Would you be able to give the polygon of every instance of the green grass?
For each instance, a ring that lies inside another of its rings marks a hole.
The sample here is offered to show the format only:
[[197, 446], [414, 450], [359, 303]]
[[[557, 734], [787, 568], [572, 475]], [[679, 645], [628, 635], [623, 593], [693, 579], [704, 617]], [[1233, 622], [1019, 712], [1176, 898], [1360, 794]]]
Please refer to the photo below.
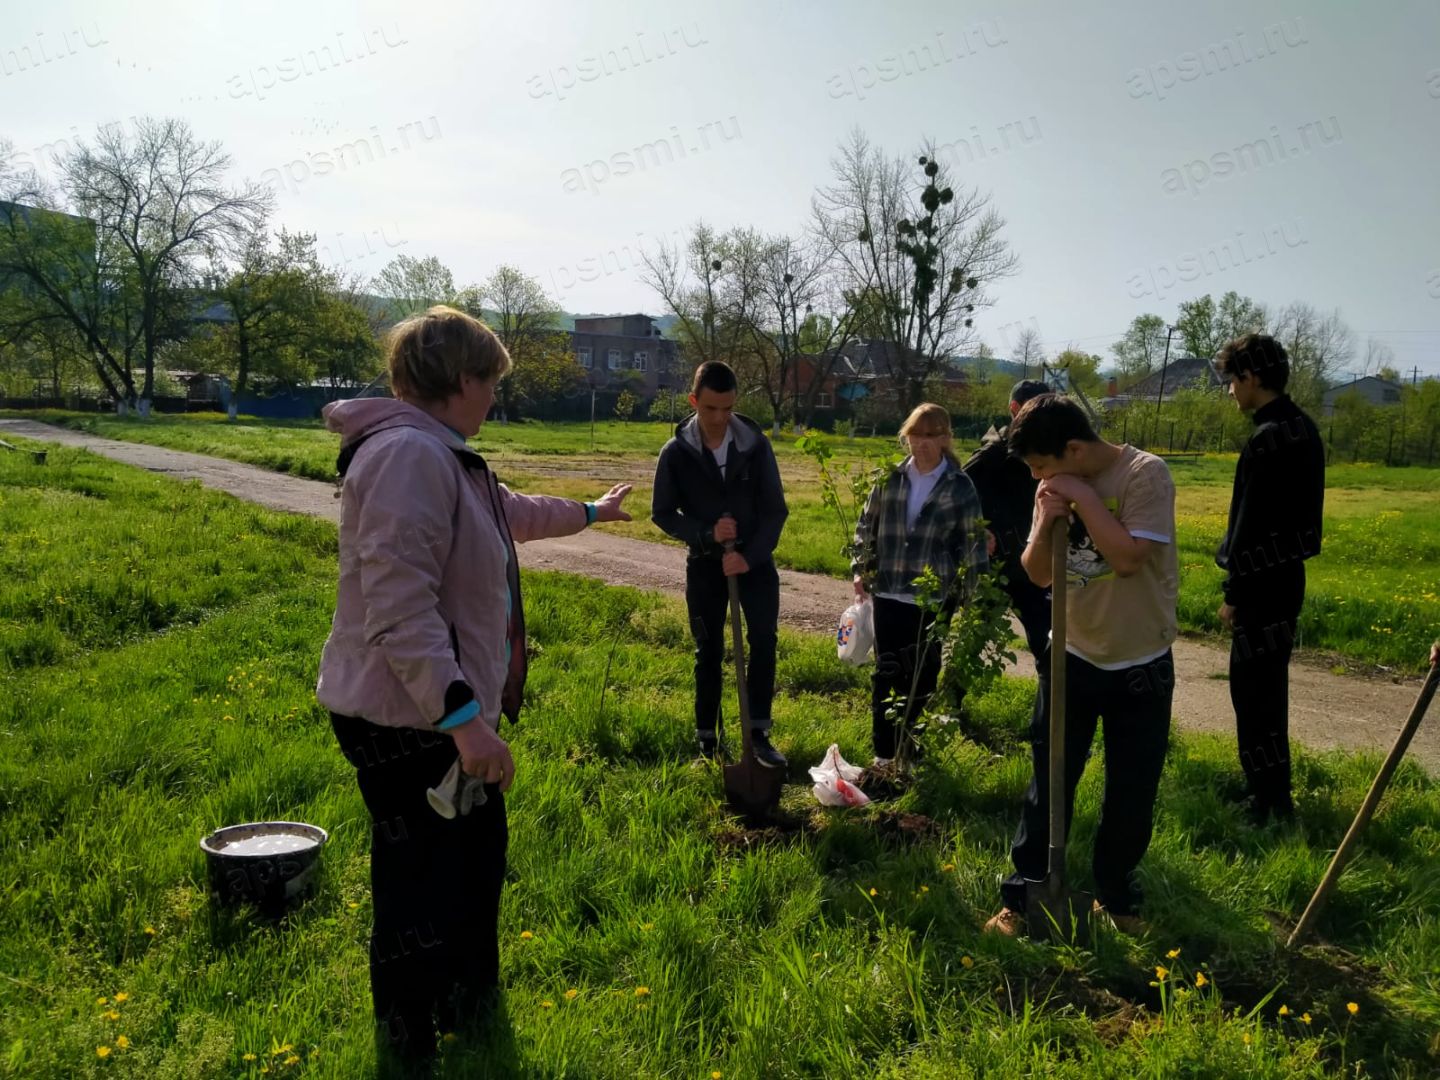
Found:
[[[1320, 926], [1329, 945], [1287, 962], [1270, 921], [1297, 915], [1368, 783], [1374, 760], [1299, 753], [1295, 772], [1302, 827], [1253, 834], [1215, 792], [1235, 770], [1228, 744], [1189, 736], [1172, 743], [1153, 847], [1142, 869], [1154, 935], [1138, 941], [1103, 932], [1090, 952], [981, 937], [1029, 766], [1018, 740], [1033, 685], [1010, 679], [974, 706], [978, 734], [894, 805], [838, 813], [815, 808], [802, 770], [833, 741], [862, 761], [869, 741], [864, 671], [839, 665], [825, 636], [782, 635], [776, 733], [794, 764], [786, 806], [801, 827], [785, 835], [746, 835], [720, 808], [718, 777], [689, 763], [690, 660], [682, 608], [672, 600], [560, 575], [527, 575], [528, 623], [538, 646], [525, 722], [511, 736], [520, 770], [510, 803], [512, 850], [501, 928], [509, 1026], [493, 1044], [447, 1046], [445, 1075], [579, 1078], [1089, 1076], [1324, 1077], [1359, 1061], [1367, 1076], [1429, 1076], [1440, 1066], [1440, 786], [1406, 764]], [[0, 1076], [48, 1078], [265, 1076], [357, 1077], [369, 1072], [367, 826], [363, 805], [312, 690], [333, 601], [334, 527], [288, 517], [70, 450], [53, 450], [45, 467], [0, 454], [0, 620], [44, 637], [45, 652], [8, 648], [0, 658]], [[310, 820], [330, 830], [317, 895], [279, 924], [209, 908], [197, 839], [216, 825], [263, 818]], [[1099, 793], [1094, 768], [1081, 787], [1071, 863], [1084, 886]], [[914, 836], [896, 829], [897, 810], [927, 815], [935, 824]], [[613, 641], [616, 654], [601, 712], [601, 685]], [[63, 586], [66, 604], [36, 600]]]
[[[1307, 563], [1307, 602], [1298, 628], [1301, 648], [1410, 673], [1421, 671], [1440, 622], [1440, 469], [1342, 464], [1328, 469], [1324, 552]], [[504, 479], [518, 489], [592, 499], [613, 481], [626, 480], [636, 484], [629, 504], [639, 521], [609, 528], [640, 539], [670, 542], [648, 519], [654, 457], [672, 429], [666, 424], [608, 422], [597, 426], [594, 453], [588, 424], [489, 424], [476, 441]], [[219, 414], [159, 417], [150, 421], [49, 412], [35, 415], [103, 435], [221, 456], [316, 479], [333, 479], [337, 439], [314, 421], [229, 423]], [[1181, 564], [1180, 625], [1186, 632], [1219, 636], [1220, 572], [1212, 560], [1226, 523], [1235, 455], [1207, 455], [1170, 462], [1176, 482]], [[796, 570], [842, 576], [848, 571], [835, 516], [820, 501], [815, 467], [784, 434], [775, 444], [792, 512], [776, 553], [777, 563]], [[840, 461], [893, 450], [893, 439], [836, 440]]]

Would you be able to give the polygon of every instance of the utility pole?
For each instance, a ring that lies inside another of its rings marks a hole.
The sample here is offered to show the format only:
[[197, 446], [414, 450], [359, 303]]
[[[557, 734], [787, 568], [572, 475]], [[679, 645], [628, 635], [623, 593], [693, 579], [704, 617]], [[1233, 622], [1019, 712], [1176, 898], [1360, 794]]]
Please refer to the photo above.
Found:
[[1155, 432], [1158, 436], [1158, 424], [1165, 385], [1166, 371], [1168, 364], [1168, 355], [1170, 347], [1171, 338], [1176, 329], [1175, 325], [1167, 326], [1167, 334], [1159, 387], [1156, 406], [1154, 426]]

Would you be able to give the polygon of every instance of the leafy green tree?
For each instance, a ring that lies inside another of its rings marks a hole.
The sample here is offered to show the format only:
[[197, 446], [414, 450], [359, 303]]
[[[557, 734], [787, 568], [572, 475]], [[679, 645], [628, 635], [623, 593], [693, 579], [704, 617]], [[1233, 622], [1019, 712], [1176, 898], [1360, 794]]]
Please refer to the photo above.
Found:
[[1247, 333], [1264, 331], [1266, 327], [1266, 312], [1262, 304], [1231, 290], [1222, 295], [1218, 304], [1207, 294], [1194, 300], [1181, 303], [1179, 316], [1175, 325], [1186, 355], [1212, 360], [1224, 344]]
[[390, 318], [397, 321], [407, 316], [421, 312], [434, 305], [454, 302], [457, 298], [455, 284], [450, 270], [433, 255], [417, 258], [402, 254], [394, 258], [374, 277], [371, 286], [375, 294], [385, 300]]
[[1112, 348], [1116, 359], [1117, 367], [1122, 387], [1138, 381], [1160, 367], [1164, 357], [1167, 332], [1167, 325], [1161, 316], [1153, 314], [1143, 314], [1135, 317], [1125, 334]]
[[623, 421], [628, 423], [633, 417], [639, 402], [637, 398], [629, 389], [624, 389], [617, 396], [614, 408], [615, 415]]

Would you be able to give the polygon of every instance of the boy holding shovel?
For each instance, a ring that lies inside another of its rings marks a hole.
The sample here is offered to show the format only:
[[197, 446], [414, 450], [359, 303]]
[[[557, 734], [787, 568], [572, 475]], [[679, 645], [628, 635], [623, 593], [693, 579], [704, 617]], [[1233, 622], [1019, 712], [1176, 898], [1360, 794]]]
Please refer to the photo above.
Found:
[[709, 361], [697, 367], [688, 401], [695, 414], [680, 423], [658, 457], [653, 489], [652, 521], [665, 532], [687, 544], [686, 603], [695, 647], [695, 727], [701, 755], [712, 760], [722, 756], [719, 739], [725, 623], [729, 599], [728, 578], [737, 576], [749, 647], [748, 692], [754, 759], [763, 766], [783, 769], [787, 760], [769, 741], [775, 677], [780, 582], [772, 556], [788, 513], [774, 451], [757, 423], [733, 411], [739, 389], [733, 369], [721, 361]]
[[[1065, 818], [1068, 833], [1075, 791], [1100, 719], [1104, 717], [1105, 785], [1093, 856], [1097, 914], [1104, 913], [1124, 932], [1141, 932], [1139, 889], [1132, 877], [1151, 839], [1154, 804], [1168, 743], [1174, 675], [1171, 646], [1175, 637], [1178, 564], [1175, 546], [1174, 486], [1165, 462], [1150, 453], [1100, 440], [1080, 406], [1065, 397], [1050, 395], [1033, 399], [1018, 414], [1009, 431], [1010, 452], [1025, 461], [1038, 483], [1032, 528], [1020, 562], [1036, 587], [1067, 588]], [[1047, 872], [1049, 672], [1042, 664], [1031, 727], [1034, 772], [1011, 851], [1016, 871], [1001, 884], [1003, 909], [986, 923], [985, 931], [1014, 936], [1025, 930], [1026, 883], [1044, 880]], [[1069, 518], [1066, 582], [1052, 582], [1052, 524]]]

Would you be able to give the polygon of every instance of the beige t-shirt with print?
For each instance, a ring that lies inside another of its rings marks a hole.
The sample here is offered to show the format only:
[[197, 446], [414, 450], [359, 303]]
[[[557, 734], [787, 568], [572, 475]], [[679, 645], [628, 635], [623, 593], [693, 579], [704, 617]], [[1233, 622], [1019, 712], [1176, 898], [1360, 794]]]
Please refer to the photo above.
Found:
[[1178, 559], [1175, 540], [1175, 488], [1167, 467], [1159, 457], [1126, 444], [1112, 466], [1094, 478], [1086, 478], [1105, 506], [1133, 537], [1154, 542], [1149, 556], [1136, 573], [1128, 577], [1117, 576], [1096, 547], [1078, 513], [1072, 517], [1067, 554], [1067, 651], [1102, 669], [1119, 669], [1154, 660], [1169, 648], [1177, 633]]

